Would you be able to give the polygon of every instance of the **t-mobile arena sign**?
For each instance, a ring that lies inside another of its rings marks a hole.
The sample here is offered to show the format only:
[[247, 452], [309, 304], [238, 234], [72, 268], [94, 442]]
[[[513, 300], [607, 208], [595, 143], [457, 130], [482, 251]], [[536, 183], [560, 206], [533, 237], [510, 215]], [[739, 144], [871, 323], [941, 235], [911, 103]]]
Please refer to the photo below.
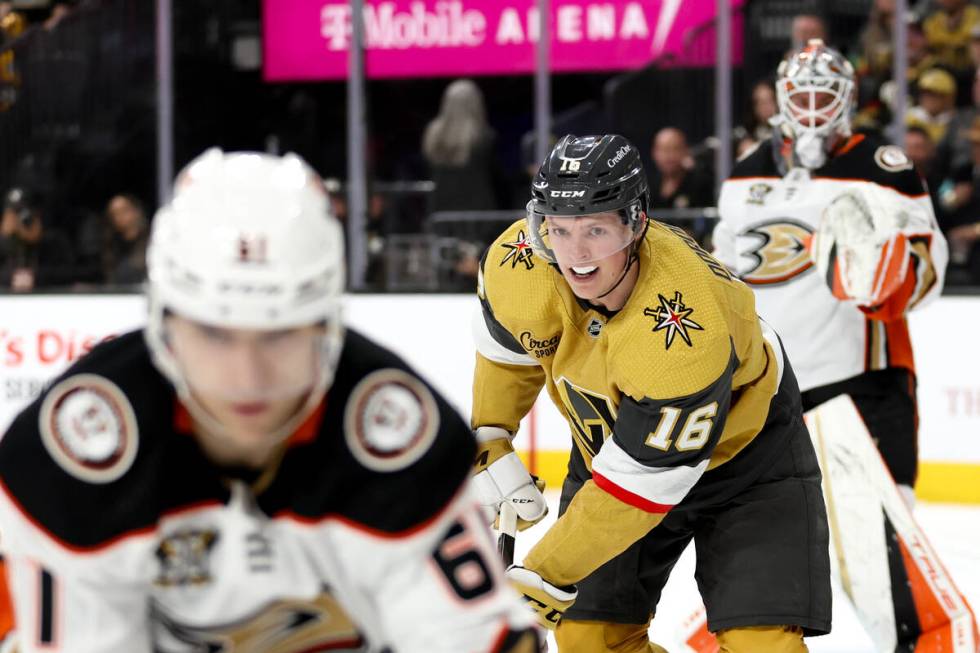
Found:
[[[367, 46], [366, 66], [369, 77], [382, 78], [508, 74], [528, 74], [534, 70], [538, 20], [535, 0], [366, 0], [364, 10]], [[713, 0], [551, 0], [551, 70], [558, 72], [579, 72], [638, 68], [656, 59], [669, 59], [673, 65], [710, 65], [714, 60], [713, 38], [706, 47], [689, 47], [693, 34], [713, 20], [717, 3]], [[348, 49], [351, 38], [351, 4], [338, 0], [264, 0], [263, 23], [264, 51], [264, 74], [267, 81], [346, 78]], [[732, 58], [740, 62], [742, 49], [740, 7], [745, 0], [732, 0]]]

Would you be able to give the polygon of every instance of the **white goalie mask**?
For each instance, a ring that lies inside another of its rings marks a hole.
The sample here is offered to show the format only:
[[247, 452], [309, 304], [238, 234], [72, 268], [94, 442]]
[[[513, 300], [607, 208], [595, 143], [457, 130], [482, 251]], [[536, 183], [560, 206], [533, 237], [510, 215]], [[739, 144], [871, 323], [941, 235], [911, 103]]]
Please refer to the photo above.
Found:
[[806, 46], [788, 56], [778, 67], [776, 87], [779, 112], [776, 122], [784, 135], [792, 140], [794, 157], [800, 165], [809, 169], [819, 168], [825, 163], [829, 147], [833, 144], [835, 135], [850, 136], [850, 115], [854, 102], [855, 76], [853, 67], [839, 52], [826, 46], [821, 39], [811, 39]]
[[[290, 431], [316, 407], [331, 384], [343, 341], [342, 300], [345, 281], [344, 236], [339, 222], [329, 213], [327, 197], [317, 174], [295, 154], [281, 157], [255, 153], [225, 153], [213, 148], [190, 163], [176, 178], [173, 199], [156, 213], [147, 252], [149, 321], [145, 333], [156, 366], [171, 381], [191, 413], [210, 428], [221, 429], [192, 396], [192, 391], [204, 391], [232, 401], [263, 401], [306, 396], [306, 401], [279, 431]], [[230, 397], [208, 368], [216, 365], [193, 360], [194, 346], [181, 343], [180, 329], [171, 325], [171, 314], [198, 326], [204, 345], [221, 345], [220, 330], [241, 330], [257, 333], [269, 365], [280, 368], [275, 386]], [[295, 339], [288, 334], [312, 326]]]

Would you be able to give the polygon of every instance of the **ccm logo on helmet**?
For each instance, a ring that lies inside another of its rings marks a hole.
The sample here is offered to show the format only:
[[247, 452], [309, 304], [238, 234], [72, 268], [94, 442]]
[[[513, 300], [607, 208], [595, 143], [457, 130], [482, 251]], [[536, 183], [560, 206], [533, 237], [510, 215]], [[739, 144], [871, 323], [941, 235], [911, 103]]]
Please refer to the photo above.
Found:
[[561, 191], [553, 190], [549, 192], [551, 197], [571, 198], [580, 197], [584, 197], [585, 193], [585, 190], [573, 191]]
[[607, 166], [610, 168], [614, 167], [617, 164], [623, 159], [630, 150], [631, 149], [627, 146], [620, 147], [612, 158], [607, 159]]

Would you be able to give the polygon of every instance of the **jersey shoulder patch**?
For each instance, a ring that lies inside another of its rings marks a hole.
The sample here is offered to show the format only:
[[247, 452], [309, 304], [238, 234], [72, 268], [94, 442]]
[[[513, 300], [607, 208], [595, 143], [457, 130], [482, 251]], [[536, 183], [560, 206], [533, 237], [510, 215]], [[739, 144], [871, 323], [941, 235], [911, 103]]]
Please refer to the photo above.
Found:
[[547, 332], [541, 324], [560, 326], [559, 308], [560, 298], [556, 285], [560, 273], [543, 259], [533, 254], [527, 234], [526, 221], [519, 220], [506, 229], [488, 249], [482, 262], [478, 282], [478, 295], [485, 309], [500, 326], [517, 339], [521, 330], [517, 327], [532, 324]]
[[432, 394], [420, 380], [402, 369], [386, 368], [370, 373], [356, 385], [347, 401], [344, 422], [345, 438], [352, 454], [364, 466], [374, 471], [387, 472], [403, 469], [418, 460], [431, 446], [439, 427], [439, 412]]
[[906, 170], [910, 170], [914, 168], [912, 161], [901, 148], [893, 145], [881, 145], [876, 149], [873, 157], [876, 164], [881, 168], [889, 172], [900, 172]]
[[[76, 551], [94, 551], [129, 534], [153, 528], [162, 513], [211, 501], [224, 501], [228, 490], [215, 479], [213, 483], [201, 472], [209, 468], [192, 437], [175, 436], [173, 425], [175, 392], [153, 365], [141, 331], [135, 331], [98, 345], [69, 368], [43, 395], [17, 416], [0, 443], [0, 479], [3, 489], [26, 518], [58, 542]], [[180, 468], [179, 477], [167, 472], [165, 468]]]
[[47, 392], [40, 407], [39, 428], [42, 442], [50, 455], [65, 471], [82, 480], [101, 484], [117, 480], [132, 466], [139, 444], [139, 431], [131, 402], [118, 385], [98, 374], [83, 373], [66, 377]]

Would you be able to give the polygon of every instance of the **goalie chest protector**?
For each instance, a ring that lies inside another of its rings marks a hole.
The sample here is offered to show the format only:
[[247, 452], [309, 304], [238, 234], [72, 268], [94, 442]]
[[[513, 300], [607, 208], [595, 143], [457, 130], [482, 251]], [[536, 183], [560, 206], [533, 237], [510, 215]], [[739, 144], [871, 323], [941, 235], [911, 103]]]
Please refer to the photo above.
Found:
[[720, 221], [714, 237], [715, 255], [756, 291], [758, 312], [780, 334], [803, 391], [856, 376], [864, 371], [899, 366], [914, 369], [904, 317], [893, 323], [871, 320], [854, 304], [836, 300], [813, 264], [806, 247], [818, 226], [823, 210], [834, 197], [857, 184], [873, 184], [923, 206], [934, 228], [932, 207], [922, 181], [901, 149], [858, 134], [845, 143], [822, 168], [812, 171], [796, 167], [781, 177], [769, 142], [764, 142], [738, 163], [722, 187], [719, 200]]

